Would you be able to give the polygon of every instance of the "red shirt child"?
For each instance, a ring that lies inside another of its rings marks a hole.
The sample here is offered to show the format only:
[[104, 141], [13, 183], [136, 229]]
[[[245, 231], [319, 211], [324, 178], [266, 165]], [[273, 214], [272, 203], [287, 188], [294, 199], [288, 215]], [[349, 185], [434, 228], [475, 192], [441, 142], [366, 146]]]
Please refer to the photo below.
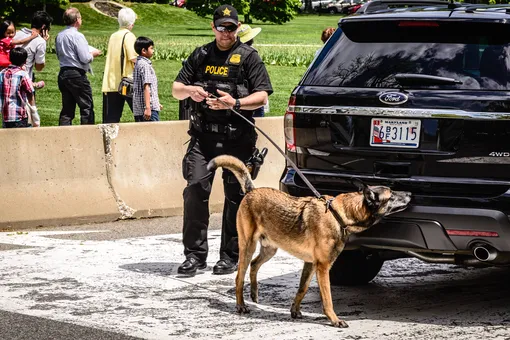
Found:
[[0, 23], [0, 70], [10, 65], [9, 54], [10, 50], [16, 46], [14, 45], [24, 44], [36, 38], [38, 34], [34, 32], [32, 36], [19, 40], [13, 40], [16, 30], [13, 22], [9, 20], [6, 20]]

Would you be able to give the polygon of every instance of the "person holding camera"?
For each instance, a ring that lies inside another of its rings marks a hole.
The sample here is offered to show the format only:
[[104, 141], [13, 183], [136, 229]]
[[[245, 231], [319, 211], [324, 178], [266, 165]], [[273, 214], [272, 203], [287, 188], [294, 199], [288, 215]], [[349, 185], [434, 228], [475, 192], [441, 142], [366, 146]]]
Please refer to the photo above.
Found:
[[22, 40], [33, 35], [35, 33], [39, 36], [34, 39], [26, 42], [21, 46], [27, 51], [27, 58], [25, 66], [27, 72], [34, 83], [35, 83], [34, 69], [39, 72], [44, 69], [46, 61], [45, 57], [46, 53], [47, 42], [49, 38], [49, 33], [53, 19], [49, 14], [43, 11], [38, 11], [33, 14], [31, 21], [31, 29], [25, 27], [18, 31], [13, 39], [16, 40]]
[[[255, 150], [257, 135], [254, 128], [229, 109], [234, 109], [254, 124], [253, 111], [266, 103], [269, 95], [273, 92], [268, 73], [260, 57], [253, 48], [240, 42], [237, 36], [237, 32], [240, 25], [236, 9], [229, 5], [220, 5], [214, 12], [211, 25], [216, 40], [194, 50], [184, 63], [173, 85], [172, 92], [173, 97], [179, 100], [187, 100], [191, 110], [189, 134], [191, 138], [188, 148], [183, 160], [183, 175], [187, 182], [183, 195], [184, 200], [183, 233], [184, 254], [187, 259], [178, 267], [178, 273], [193, 276], [198, 269], [206, 269], [208, 252], [207, 234], [209, 218], [208, 200], [210, 196], [214, 174], [207, 170], [207, 163], [217, 155], [228, 154], [245, 161], [251, 157]], [[231, 274], [237, 269], [238, 253], [238, 240], [236, 226], [236, 216], [239, 204], [243, 197], [239, 183], [231, 172], [223, 171], [223, 178], [225, 198], [222, 223], [222, 233], [219, 260], [213, 268], [213, 274]]]

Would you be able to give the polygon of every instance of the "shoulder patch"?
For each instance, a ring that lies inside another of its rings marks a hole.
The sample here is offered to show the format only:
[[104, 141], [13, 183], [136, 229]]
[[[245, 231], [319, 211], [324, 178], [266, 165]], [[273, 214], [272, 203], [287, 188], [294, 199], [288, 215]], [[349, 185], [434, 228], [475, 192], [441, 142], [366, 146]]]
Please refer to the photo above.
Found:
[[233, 54], [230, 58], [229, 62], [232, 64], [240, 64], [241, 60], [241, 55], [239, 54]]

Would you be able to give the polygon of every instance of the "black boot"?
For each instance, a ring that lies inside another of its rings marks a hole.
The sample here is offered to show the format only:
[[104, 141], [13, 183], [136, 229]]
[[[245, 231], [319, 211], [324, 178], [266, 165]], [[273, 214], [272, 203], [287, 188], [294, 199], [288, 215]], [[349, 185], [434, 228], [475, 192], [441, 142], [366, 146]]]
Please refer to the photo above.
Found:
[[238, 269], [237, 263], [229, 259], [220, 259], [213, 268], [213, 274], [220, 275], [225, 274], [229, 274], [234, 272]]
[[178, 268], [178, 274], [182, 274], [186, 275], [193, 276], [196, 274], [197, 269], [204, 269], [207, 267], [207, 263], [205, 261], [201, 262], [195, 258], [194, 257], [190, 257], [185, 260]]

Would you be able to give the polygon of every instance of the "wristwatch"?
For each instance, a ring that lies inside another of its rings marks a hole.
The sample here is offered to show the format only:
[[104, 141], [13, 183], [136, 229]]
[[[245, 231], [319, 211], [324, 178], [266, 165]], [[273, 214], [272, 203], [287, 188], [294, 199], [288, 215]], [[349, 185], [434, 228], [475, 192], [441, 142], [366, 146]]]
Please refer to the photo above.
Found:
[[238, 98], [237, 100], [236, 98], [235, 103], [233, 107], [233, 109], [237, 111], [240, 110], [241, 106], [240, 100]]

